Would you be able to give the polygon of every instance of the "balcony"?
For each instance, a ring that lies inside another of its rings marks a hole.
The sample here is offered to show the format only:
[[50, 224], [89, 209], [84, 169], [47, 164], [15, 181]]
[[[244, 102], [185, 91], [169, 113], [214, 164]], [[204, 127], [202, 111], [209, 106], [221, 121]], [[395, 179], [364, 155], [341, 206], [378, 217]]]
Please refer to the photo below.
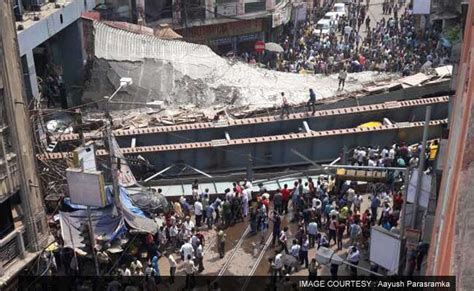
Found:
[[18, 191], [20, 190], [20, 182], [19, 172], [18, 168], [16, 155], [12, 153], [8, 153], [4, 158], [0, 158], [0, 202], [2, 202]]
[[2, 277], [6, 271], [8, 269], [12, 266], [17, 259], [23, 259], [24, 251], [25, 250], [24, 245], [23, 238], [22, 234], [23, 228], [21, 229], [17, 229], [13, 231], [4, 238], [0, 240], [0, 277]]

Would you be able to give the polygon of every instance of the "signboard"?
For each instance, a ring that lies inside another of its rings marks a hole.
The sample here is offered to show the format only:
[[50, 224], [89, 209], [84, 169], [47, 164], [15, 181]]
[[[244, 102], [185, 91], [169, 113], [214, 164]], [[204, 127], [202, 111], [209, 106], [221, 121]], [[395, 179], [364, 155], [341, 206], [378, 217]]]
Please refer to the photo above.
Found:
[[[428, 206], [431, 190], [431, 181], [432, 177], [431, 176], [424, 173], [423, 172], [422, 178], [422, 182], [419, 200], [419, 205], [425, 208], [429, 207]], [[414, 203], [415, 199], [416, 189], [418, 181], [418, 169], [414, 169], [411, 176], [408, 188], [407, 201], [407, 202]]]
[[237, 36], [237, 41], [238, 43], [247, 41], [251, 41], [256, 40], [260, 38], [260, 33], [250, 33], [252, 34], [248, 34]]
[[95, 148], [93, 142], [88, 142], [85, 146], [81, 146], [77, 148], [73, 151], [73, 164], [75, 168], [81, 168], [85, 170], [95, 170], [97, 169], [96, 165], [95, 152]]
[[296, 9], [295, 16], [296, 14], [296, 21], [298, 22], [302, 22], [306, 21], [307, 15], [307, 3], [305, 2], [301, 2], [303, 3], [299, 3], [294, 9]]
[[199, 26], [188, 28], [191, 41], [200, 42], [208, 42], [209, 39], [216, 39], [235, 36], [259, 32], [263, 32], [263, 19], [255, 19], [251, 20], [245, 20], [225, 23], [213, 25], [207, 25]]
[[371, 228], [370, 251], [370, 261], [386, 269], [392, 273], [396, 274], [398, 272], [400, 257], [401, 240], [399, 235], [390, 232], [379, 226], [374, 226]]
[[218, 17], [223, 16], [236, 16], [237, 14], [237, 4], [236, 2], [232, 2], [230, 3], [226, 3], [218, 4], [217, 7], [217, 11]]
[[281, 18], [282, 24], [287, 24], [291, 19], [292, 6], [290, 5], [288, 5], [281, 9]]
[[258, 41], [256, 42], [254, 47], [256, 52], [260, 53], [264, 51], [265, 47], [265, 43], [262, 41]]
[[282, 17], [281, 13], [273, 13], [272, 16], [272, 28], [274, 28], [280, 26], [282, 23]]
[[431, 2], [431, 0], [413, 0], [413, 14], [430, 14]]
[[66, 174], [70, 198], [72, 203], [82, 205], [94, 207], [105, 207], [107, 202], [105, 191], [105, 185], [103, 175], [101, 171], [90, 170], [82, 171], [82, 169], [76, 168], [66, 168]]
[[287, 23], [290, 21], [291, 17], [292, 6], [290, 5], [286, 5], [286, 6], [280, 9], [277, 9], [272, 15], [272, 28], [274, 28]]
[[233, 40], [233, 38], [231, 37], [224, 37], [226, 38], [221, 38], [210, 40], [209, 44], [210, 43], [212, 45], [222, 45], [231, 44]]
[[417, 246], [421, 236], [421, 231], [416, 229], [407, 228], [405, 231], [406, 241], [406, 245], [407, 249], [412, 250], [416, 249]]

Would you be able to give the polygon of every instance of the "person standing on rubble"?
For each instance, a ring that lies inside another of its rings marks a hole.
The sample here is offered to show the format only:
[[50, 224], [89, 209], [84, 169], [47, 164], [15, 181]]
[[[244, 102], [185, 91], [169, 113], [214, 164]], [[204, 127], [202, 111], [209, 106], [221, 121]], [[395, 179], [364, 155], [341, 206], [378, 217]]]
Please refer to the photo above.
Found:
[[[340, 72], [338, 76], [339, 81], [338, 90], [343, 90], [345, 85], [345, 81], [347, 76], [347, 72], [345, 67], [343, 67]], [[342, 84], [342, 88], [341, 86]]]
[[308, 110], [312, 110], [312, 115], [314, 116], [316, 109], [316, 96], [313, 90], [314, 89], [309, 89], [309, 93], [310, 97], [308, 102], [307, 103]]
[[288, 118], [290, 113], [289, 110], [289, 104], [284, 92], [281, 92], [282, 100], [282, 105], [281, 118], [283, 118], [285, 114]]
[[215, 229], [219, 231], [217, 233], [218, 249], [219, 255], [221, 259], [224, 257], [225, 253], [225, 239], [226, 235], [223, 230], [222, 228], [218, 229]]

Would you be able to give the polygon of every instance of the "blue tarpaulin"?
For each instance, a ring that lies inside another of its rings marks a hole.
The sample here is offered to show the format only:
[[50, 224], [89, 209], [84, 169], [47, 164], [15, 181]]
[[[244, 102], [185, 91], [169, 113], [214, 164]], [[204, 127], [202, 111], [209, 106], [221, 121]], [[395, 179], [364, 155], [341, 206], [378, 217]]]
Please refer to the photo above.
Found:
[[[91, 215], [91, 223], [96, 237], [103, 236], [107, 241], [111, 241], [126, 231], [126, 228], [123, 217], [119, 216], [114, 216], [112, 212], [114, 208], [111, 206], [95, 209], [90, 211]], [[67, 212], [60, 211], [59, 216], [61, 228], [61, 234], [64, 241], [64, 246], [74, 248], [81, 247], [84, 245], [81, 243], [82, 239], [80, 233], [80, 225], [88, 220], [87, 210], [80, 209], [75, 211]]]
[[[126, 188], [120, 187], [120, 198], [122, 206], [122, 210], [123, 216], [127, 224], [132, 228], [139, 231], [146, 233], [150, 233], [155, 234], [158, 230], [158, 226], [156, 222], [152, 219], [148, 218], [142, 210], [134, 205], [131, 200], [129, 196]], [[110, 187], [107, 191], [111, 191]]]
[[[94, 207], [90, 207], [91, 220], [95, 236], [101, 236], [105, 237], [107, 241], [112, 241], [127, 230], [125, 222], [132, 228], [142, 232], [156, 234], [158, 227], [154, 220], [147, 218], [144, 212], [133, 204], [125, 188], [120, 187], [120, 196], [122, 215], [118, 216], [113, 216], [112, 193], [112, 187], [108, 186], [106, 191], [108, 206], [102, 208]], [[87, 222], [87, 206], [75, 204], [71, 203], [69, 198], [65, 198], [64, 203], [75, 211], [70, 212], [60, 211], [59, 213], [62, 235], [64, 241], [64, 245], [68, 247], [82, 247], [81, 238], [79, 229], [82, 222]]]

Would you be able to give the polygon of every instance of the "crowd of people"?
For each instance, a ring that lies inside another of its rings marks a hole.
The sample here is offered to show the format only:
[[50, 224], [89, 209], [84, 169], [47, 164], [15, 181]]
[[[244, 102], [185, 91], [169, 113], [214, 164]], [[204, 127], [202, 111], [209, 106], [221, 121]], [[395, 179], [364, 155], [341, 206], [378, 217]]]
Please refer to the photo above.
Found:
[[[157, 259], [162, 256], [167, 259], [170, 267], [170, 283], [174, 283], [174, 278], [178, 264], [185, 272], [187, 286], [192, 286], [195, 275], [205, 270], [203, 261], [205, 241], [202, 231], [215, 230], [217, 248], [220, 259], [224, 258], [225, 253], [226, 229], [239, 222], [249, 223], [251, 235], [262, 235], [261, 244], [271, 227], [272, 243], [270, 247], [274, 248], [275, 256], [269, 260], [271, 278], [276, 282], [287, 274], [295, 273], [306, 267], [311, 278], [317, 276], [319, 267], [316, 258], [310, 258], [308, 254], [310, 249], [324, 247], [347, 250], [346, 260], [351, 264], [350, 271], [352, 275], [357, 275], [357, 267], [363, 254], [368, 252], [371, 226], [378, 225], [389, 231], [399, 232], [399, 223], [404, 197], [400, 188], [401, 182], [396, 188], [395, 181], [386, 181], [383, 187], [367, 197], [363, 189], [358, 189], [357, 182], [339, 181], [330, 176], [321, 176], [316, 180], [309, 178], [305, 181], [297, 178], [292, 185], [284, 184], [282, 188], [272, 192], [272, 196], [263, 184], [258, 183], [258, 193], [252, 193], [253, 187], [251, 181], [236, 182], [229, 188], [224, 191], [224, 196], [211, 198], [208, 188], [199, 194], [199, 185], [197, 180], [193, 183], [192, 194], [188, 197], [181, 196], [179, 200], [173, 203], [173, 209], [165, 215], [165, 220], [158, 233], [154, 236], [150, 234], [145, 237], [145, 245], [148, 253], [145, 268], [135, 259], [131, 260], [130, 267], [123, 267], [118, 270], [123, 276], [143, 274], [158, 280], [160, 272]], [[387, 167], [385, 166], [415, 167], [421, 150], [420, 146], [408, 146], [402, 143], [389, 147], [356, 147], [351, 158], [353, 165]], [[431, 141], [427, 149], [427, 161], [434, 160], [437, 154], [438, 141]], [[417, 269], [423, 259], [425, 244], [412, 257]], [[283, 227], [284, 218], [295, 225], [297, 230], [291, 240], [288, 225]], [[338, 276], [338, 264], [331, 264], [330, 269], [332, 276]], [[362, 206], [364, 199], [368, 199], [366, 208]], [[373, 265], [371, 270], [378, 271], [377, 266]], [[404, 179], [402, 175], [393, 179]]]
[[[370, 3], [357, 0], [348, 5], [348, 13], [344, 16], [337, 17], [333, 24], [334, 30], [326, 34], [322, 34], [316, 27], [317, 20], [325, 13], [331, 9], [331, 5], [312, 14], [307, 21], [299, 25], [295, 31], [290, 22], [280, 41], [284, 51], [280, 53], [266, 52], [261, 61], [269, 68], [285, 72], [326, 74], [337, 73], [344, 69], [348, 72], [373, 71], [400, 73], [406, 76], [420, 71], [429, 72], [431, 68], [449, 63], [450, 47], [445, 46], [445, 42], [440, 41], [441, 31], [433, 26], [429, 26], [422, 32], [416, 30], [415, 17], [408, 6], [402, 1], [387, 0], [383, 4], [383, 18], [379, 21], [375, 21], [374, 15], [370, 13]], [[244, 59], [250, 62], [255, 62], [255, 57], [245, 54]]]
[[[114, 274], [125, 276], [144, 276], [147, 290], [154, 290], [161, 280], [160, 260], [167, 260], [169, 268], [169, 284], [174, 284], [178, 268], [186, 277], [186, 288], [191, 288], [195, 283], [195, 275], [205, 271], [204, 259], [206, 243], [217, 246], [220, 260], [225, 257], [226, 229], [237, 223], [248, 223], [250, 227], [250, 235], [262, 235], [261, 244], [265, 245], [265, 239], [271, 230], [272, 240], [270, 247], [274, 253], [269, 262], [271, 278], [274, 283], [284, 281], [285, 276], [306, 269], [310, 278], [318, 276], [320, 267], [315, 257], [309, 257], [309, 251], [314, 248], [326, 247], [345, 251], [351, 274], [355, 276], [358, 272], [357, 266], [369, 249], [371, 227], [378, 225], [392, 232], [399, 232], [399, 221], [403, 203], [405, 198], [400, 188], [403, 183], [386, 182], [382, 188], [366, 196], [366, 190], [359, 188], [356, 182], [336, 180], [332, 175], [322, 175], [315, 179], [296, 179], [292, 185], [285, 184], [279, 189], [269, 191], [264, 184], [258, 183], [258, 191], [251, 192], [254, 188], [249, 180], [237, 181], [224, 191], [224, 195], [211, 197], [209, 189], [205, 189], [201, 193], [198, 181], [194, 181], [190, 196], [182, 196], [172, 203], [172, 209], [165, 214], [157, 233], [144, 235], [137, 247], [132, 247], [117, 260], [110, 260], [106, 269], [115, 270]], [[376, 166], [396, 166], [401, 167], [416, 166], [414, 161], [421, 151], [420, 145], [409, 147], [402, 143], [389, 147], [356, 147], [351, 158], [353, 165]], [[419, 269], [427, 248], [426, 244], [420, 244], [419, 248], [409, 255], [413, 270]], [[434, 160], [437, 154], [438, 141], [432, 141], [427, 148], [427, 161]], [[337, 276], [340, 270], [338, 264], [330, 264], [331, 276]], [[205, 231], [207, 237], [215, 235], [215, 243], [205, 242]], [[77, 260], [71, 259], [71, 270], [77, 270]], [[373, 265], [371, 270], [378, 271], [377, 266]], [[404, 178], [400, 176], [394, 179]]]
[[[390, 148], [389, 146], [383, 147], [376, 146], [358, 147], [353, 150], [351, 160], [353, 165], [377, 167], [408, 167], [413, 168], [418, 166], [419, 162], [419, 158], [422, 152], [422, 143], [410, 146], [403, 142], [398, 144], [393, 144]], [[425, 170], [434, 166], [434, 162], [436, 159], [438, 153], [439, 143], [437, 139], [436, 139], [429, 142], [425, 151]]]

